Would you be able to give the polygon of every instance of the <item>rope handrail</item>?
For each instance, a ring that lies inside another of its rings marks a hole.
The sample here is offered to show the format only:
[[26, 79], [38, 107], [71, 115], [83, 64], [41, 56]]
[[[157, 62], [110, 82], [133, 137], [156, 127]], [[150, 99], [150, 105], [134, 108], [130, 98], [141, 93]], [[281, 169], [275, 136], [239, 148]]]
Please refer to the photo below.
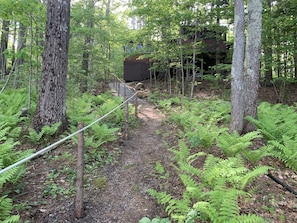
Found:
[[18, 166], [40, 155], [42, 155], [47, 152], [53, 149], [58, 145], [81, 132], [87, 129], [98, 122], [105, 118], [112, 113], [123, 106], [125, 104], [129, 102], [133, 97], [137, 95], [137, 92], [134, 94], [119, 105], [107, 113], [91, 123], [83, 128], [75, 132], [56, 142], [48, 146], [29, 156], [7, 167], [1, 170], [0, 169], [0, 174], [2, 174], [13, 168]]
[[133, 89], [135, 91], [137, 90], [133, 87], [125, 85], [127, 84], [117, 76], [114, 74], [112, 74], [119, 82], [123, 84], [129, 88]]

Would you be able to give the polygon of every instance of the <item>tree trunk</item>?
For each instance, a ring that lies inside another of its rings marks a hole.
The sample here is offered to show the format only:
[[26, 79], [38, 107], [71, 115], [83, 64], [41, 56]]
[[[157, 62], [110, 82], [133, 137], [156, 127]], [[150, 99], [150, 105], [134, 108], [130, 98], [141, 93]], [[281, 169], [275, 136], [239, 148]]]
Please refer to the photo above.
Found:
[[276, 61], [277, 67], [276, 71], [278, 79], [281, 75], [281, 46], [280, 41], [281, 43], [280, 36], [280, 31], [278, 27], [276, 27], [274, 34], [274, 39], [276, 42]]
[[197, 32], [195, 32], [194, 37], [193, 47], [192, 66], [192, 80], [191, 85], [190, 100], [192, 100], [193, 99], [194, 91], [196, 76], [196, 51], [197, 45], [196, 47], [197, 39]]
[[[21, 23], [19, 23], [19, 27], [17, 41], [17, 54], [20, 54], [23, 49], [25, 48], [26, 44], [26, 34], [27, 28]], [[24, 61], [23, 57], [19, 55], [18, 55], [15, 61], [15, 76], [13, 86], [16, 90], [17, 89], [19, 85], [18, 81], [20, 72], [21, 65], [23, 65]]]
[[3, 20], [2, 25], [1, 37], [0, 46], [0, 79], [1, 79], [6, 75], [7, 71], [6, 59], [5, 52], [7, 49], [8, 45], [9, 27], [10, 21], [6, 20]]
[[[259, 76], [260, 68], [261, 46], [262, 19], [262, 0], [248, 0], [248, 18], [247, 36], [245, 61], [244, 78], [244, 117], [249, 116], [256, 118], [257, 113], [258, 101]], [[244, 133], [249, 132], [255, 130], [255, 127], [249, 121], [244, 120], [243, 131]]]
[[16, 45], [17, 29], [17, 22], [15, 21], [13, 21], [13, 30], [12, 37], [13, 35], [12, 42], [11, 50], [13, 54], [12, 56], [11, 63], [12, 64], [14, 64], [15, 60]]
[[231, 79], [231, 117], [230, 132], [236, 131], [241, 134], [243, 127], [243, 119], [244, 115], [243, 110], [243, 75], [244, 53], [244, 0], [235, 0], [234, 13], [234, 22], [235, 26], [234, 33], [234, 48], [232, 60]]
[[[264, 70], [265, 77], [264, 75], [265, 79], [264, 82], [265, 86], [272, 86], [272, 81], [273, 77], [272, 75], [273, 57], [272, 44], [273, 46], [272, 39], [272, 29], [271, 25], [272, 25], [271, 5], [271, 0], [266, 0], [269, 10], [266, 20], [268, 20], [268, 22], [265, 27], [266, 31], [264, 36], [263, 34], [263, 40], [264, 56], [265, 72]], [[264, 34], [264, 30], [263, 33]]]
[[180, 58], [181, 68], [180, 66], [181, 72], [181, 86], [182, 84], [181, 88], [183, 89], [181, 89], [182, 97], [184, 97], [185, 93], [185, 84], [184, 75], [185, 77], [184, 72], [184, 62], [183, 49], [182, 40], [181, 38], [179, 42], [180, 46]]
[[59, 131], [63, 131], [66, 127], [67, 122], [66, 115], [66, 82], [68, 70], [68, 53], [69, 33], [70, 11], [70, 0], [48, 0], [47, 9], [46, 35], [45, 44], [45, 49], [43, 54], [41, 88], [35, 115], [32, 123], [34, 128], [39, 132], [44, 125], [53, 125], [54, 123], [61, 122], [61, 125]]
[[[295, 51], [294, 56], [294, 78], [297, 79], [297, 41], [295, 37], [294, 44], [294, 53]], [[296, 31], [296, 35], [297, 37], [297, 33]]]
[[85, 4], [87, 4], [87, 10], [92, 14], [88, 15], [90, 16], [87, 21], [87, 26], [90, 31], [90, 32], [85, 34], [85, 40], [83, 53], [82, 58], [82, 66], [81, 66], [83, 73], [83, 75], [80, 82], [80, 92], [83, 93], [87, 92], [88, 88], [88, 83], [87, 79], [89, 75], [90, 71], [89, 70], [89, 62], [90, 58], [91, 44], [93, 40], [91, 37], [91, 30], [93, 27], [93, 13], [94, 9], [95, 1], [91, 0]]

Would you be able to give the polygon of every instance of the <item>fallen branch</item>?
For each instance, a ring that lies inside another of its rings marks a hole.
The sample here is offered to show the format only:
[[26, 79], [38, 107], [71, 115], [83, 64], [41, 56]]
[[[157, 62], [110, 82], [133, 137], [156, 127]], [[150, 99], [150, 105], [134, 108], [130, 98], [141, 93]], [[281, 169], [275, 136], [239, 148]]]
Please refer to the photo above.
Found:
[[269, 172], [267, 175], [268, 177], [277, 183], [281, 185], [287, 190], [297, 196], [297, 191], [296, 191], [288, 185], [277, 178], [275, 177]]

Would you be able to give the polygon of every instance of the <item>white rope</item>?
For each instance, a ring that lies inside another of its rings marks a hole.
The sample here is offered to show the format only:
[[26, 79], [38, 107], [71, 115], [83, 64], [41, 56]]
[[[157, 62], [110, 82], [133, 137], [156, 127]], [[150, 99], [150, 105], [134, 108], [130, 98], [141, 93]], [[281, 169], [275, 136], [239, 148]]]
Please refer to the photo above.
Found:
[[137, 93], [135, 93], [129, 98], [113, 109], [109, 112], [93, 122], [81, 129], [56, 142], [35, 153], [13, 164], [1, 170], [0, 169], [0, 174], [4, 173], [11, 169], [20, 165], [30, 160], [51, 150], [57, 146], [58, 145], [70, 138], [87, 129], [96, 123], [100, 121], [105, 118], [116, 110], [123, 106], [124, 104], [129, 102]]

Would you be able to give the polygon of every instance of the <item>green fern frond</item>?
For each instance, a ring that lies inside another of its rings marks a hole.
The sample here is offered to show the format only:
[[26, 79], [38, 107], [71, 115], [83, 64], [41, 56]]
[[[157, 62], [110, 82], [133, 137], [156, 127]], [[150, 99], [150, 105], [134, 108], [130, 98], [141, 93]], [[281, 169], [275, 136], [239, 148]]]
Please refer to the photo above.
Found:
[[208, 154], [204, 152], [199, 152], [188, 156], [186, 160], [189, 164], [190, 164], [196, 160], [198, 158], [203, 157], [201, 156], [205, 156]]
[[272, 169], [272, 167], [266, 166], [257, 166], [252, 170], [248, 172], [244, 175], [241, 177], [240, 182], [240, 189], [244, 190], [247, 185], [247, 184], [251, 182], [257, 178], [261, 175], [268, 174], [268, 170], [271, 169]]
[[187, 189], [187, 190], [191, 190], [192, 187], [192, 189], [196, 188], [200, 188], [199, 187], [196, 181], [189, 176], [185, 174], [180, 174], [179, 176], [181, 180]]
[[163, 204], [161, 205], [166, 205], [172, 198], [172, 196], [171, 195], [166, 193], [167, 192], [157, 192], [157, 191], [153, 189], [150, 189], [146, 191], [152, 196], [156, 198], [157, 198], [158, 203]]
[[234, 156], [242, 151], [243, 151], [248, 148], [252, 144], [252, 140], [257, 139], [255, 138], [260, 138], [261, 136], [260, 132], [256, 131], [250, 132], [242, 136], [241, 136], [235, 131], [231, 134], [226, 131], [221, 133], [222, 134], [217, 137], [217, 146], [220, 147], [226, 156]]
[[158, 192], [152, 189], [149, 189], [148, 192], [150, 195], [156, 198], [157, 198], [158, 203], [163, 205], [165, 206], [165, 210], [170, 216], [171, 214], [171, 218], [174, 219], [178, 220], [178, 222], [182, 222], [184, 221], [186, 217], [186, 213], [189, 211], [189, 207], [191, 203], [188, 197], [182, 197], [184, 198], [179, 200], [177, 199], [173, 199], [171, 195], [166, 193], [167, 192]]
[[2, 196], [1, 198], [0, 196], [0, 220], [2, 221], [6, 219], [8, 216], [9, 218], [12, 208], [12, 200], [6, 196]]
[[217, 126], [210, 124], [203, 124], [205, 125], [199, 124], [194, 124], [191, 129], [187, 130], [185, 135], [186, 137], [189, 141], [191, 145], [191, 147], [195, 147], [199, 146], [207, 149], [211, 148], [211, 147], [214, 143], [216, 139], [221, 133], [222, 132], [226, 130], [225, 128], [218, 128]]
[[272, 154], [266, 147], [260, 147], [260, 148], [253, 150], [243, 150], [242, 153], [247, 160], [252, 163], [256, 163], [260, 160], [265, 157], [272, 156], [273, 156], [273, 152]]
[[174, 149], [174, 148], [169, 149], [169, 151], [173, 153], [175, 155], [176, 159], [180, 161], [184, 161], [189, 155], [190, 157], [190, 151], [188, 147], [184, 141], [180, 140], [179, 142], [178, 149]]
[[297, 134], [294, 139], [286, 135], [283, 135], [282, 138], [282, 142], [281, 142], [274, 140], [270, 140], [265, 148], [275, 157], [279, 159], [284, 162], [285, 165], [295, 171], [297, 171], [297, 153], [296, 148], [297, 138]]
[[4, 123], [0, 123], [0, 141], [3, 141], [7, 139], [7, 137], [6, 137], [9, 133], [10, 127], [8, 127], [6, 122], [2, 122]]
[[0, 160], [2, 160], [2, 164], [5, 165], [1, 168], [11, 165], [15, 161], [17, 157], [16, 156], [15, 152], [13, 150], [14, 147], [20, 143], [18, 142], [14, 142], [13, 139], [9, 138], [4, 142], [5, 143], [0, 144]]
[[230, 219], [235, 218], [239, 215], [238, 198], [238, 195], [234, 191], [229, 189], [230, 190], [225, 191], [225, 192], [224, 196], [221, 199], [221, 203], [219, 209], [219, 216], [217, 222], [222, 222]]
[[218, 219], [218, 213], [216, 209], [210, 205], [210, 203], [205, 201], [202, 201], [195, 203], [193, 207], [196, 211], [197, 210], [199, 218], [205, 220], [209, 220], [209, 219], [213, 222], [215, 222], [215, 219]]
[[226, 223], [234, 223], [232, 222], [241, 223], [263, 223], [266, 221], [263, 218], [253, 214], [246, 214], [248, 215], [243, 215], [237, 216], [237, 218], [233, 220], [232, 218], [230, 221], [226, 221]]
[[17, 166], [19, 167], [16, 167], [0, 175], [0, 190], [6, 182], [16, 182], [24, 172], [24, 168], [21, 166]]
[[294, 136], [297, 132], [297, 114], [294, 108], [284, 105], [279, 104], [273, 105], [265, 102], [260, 104], [258, 108], [257, 120], [251, 117], [247, 117], [246, 119], [255, 125], [262, 134], [269, 140], [275, 140], [279, 141], [282, 140], [282, 135], [286, 135], [290, 137]]
[[13, 204], [11, 199], [6, 196], [2, 196], [1, 198], [0, 196], [0, 221], [3, 223], [15, 223], [19, 222], [20, 218], [18, 215], [11, 215], [11, 211], [13, 207]]

